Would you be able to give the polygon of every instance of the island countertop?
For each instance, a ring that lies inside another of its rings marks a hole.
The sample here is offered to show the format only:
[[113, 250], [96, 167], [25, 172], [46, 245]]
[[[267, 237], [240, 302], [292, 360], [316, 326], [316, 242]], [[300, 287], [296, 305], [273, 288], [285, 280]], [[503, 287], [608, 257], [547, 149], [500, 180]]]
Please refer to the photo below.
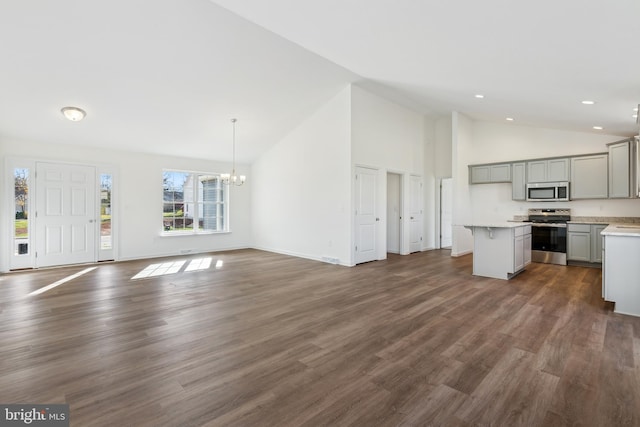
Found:
[[487, 228], [516, 228], [524, 226], [531, 225], [531, 222], [524, 222], [502, 221], [484, 221], [471, 224], [464, 224], [463, 226], [466, 228], [478, 227]]
[[608, 236], [606, 235], [615, 236], [640, 237], [640, 224], [610, 224], [600, 233], [605, 236]]

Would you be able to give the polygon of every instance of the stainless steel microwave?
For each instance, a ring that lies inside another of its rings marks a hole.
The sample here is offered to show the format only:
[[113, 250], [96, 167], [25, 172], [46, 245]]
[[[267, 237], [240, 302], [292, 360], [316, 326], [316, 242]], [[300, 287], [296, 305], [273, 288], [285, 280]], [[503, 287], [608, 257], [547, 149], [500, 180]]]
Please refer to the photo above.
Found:
[[569, 201], [569, 182], [550, 182], [548, 183], [530, 183], [526, 185], [526, 189], [527, 201]]

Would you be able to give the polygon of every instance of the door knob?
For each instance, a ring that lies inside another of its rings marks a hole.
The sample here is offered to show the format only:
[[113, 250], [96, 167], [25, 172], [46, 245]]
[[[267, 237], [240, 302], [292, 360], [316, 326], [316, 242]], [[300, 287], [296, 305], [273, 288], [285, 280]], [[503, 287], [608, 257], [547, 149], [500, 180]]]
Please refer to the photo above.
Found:
[[379, 221], [379, 218], [376, 218], [376, 221]]

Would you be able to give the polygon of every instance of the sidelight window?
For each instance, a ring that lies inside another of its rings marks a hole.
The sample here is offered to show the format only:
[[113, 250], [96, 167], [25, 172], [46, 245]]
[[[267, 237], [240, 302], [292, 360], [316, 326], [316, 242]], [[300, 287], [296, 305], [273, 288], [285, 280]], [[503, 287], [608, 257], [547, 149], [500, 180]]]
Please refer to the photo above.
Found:
[[29, 255], [29, 233], [30, 229], [29, 214], [29, 168], [14, 168], [14, 203], [15, 207], [14, 228], [14, 251], [15, 255]]

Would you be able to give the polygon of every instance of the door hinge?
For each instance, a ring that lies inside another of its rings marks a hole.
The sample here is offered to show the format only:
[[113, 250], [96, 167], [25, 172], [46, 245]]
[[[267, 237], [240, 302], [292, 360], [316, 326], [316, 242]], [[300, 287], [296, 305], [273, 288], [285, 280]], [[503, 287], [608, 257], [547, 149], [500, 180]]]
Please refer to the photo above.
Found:
[[420, 241], [423, 241], [423, 237], [422, 238], [421, 236]]
[[355, 178], [356, 182], [358, 180], [358, 176], [356, 173]]
[[355, 251], [359, 250], [358, 249], [358, 246], [355, 246]]

